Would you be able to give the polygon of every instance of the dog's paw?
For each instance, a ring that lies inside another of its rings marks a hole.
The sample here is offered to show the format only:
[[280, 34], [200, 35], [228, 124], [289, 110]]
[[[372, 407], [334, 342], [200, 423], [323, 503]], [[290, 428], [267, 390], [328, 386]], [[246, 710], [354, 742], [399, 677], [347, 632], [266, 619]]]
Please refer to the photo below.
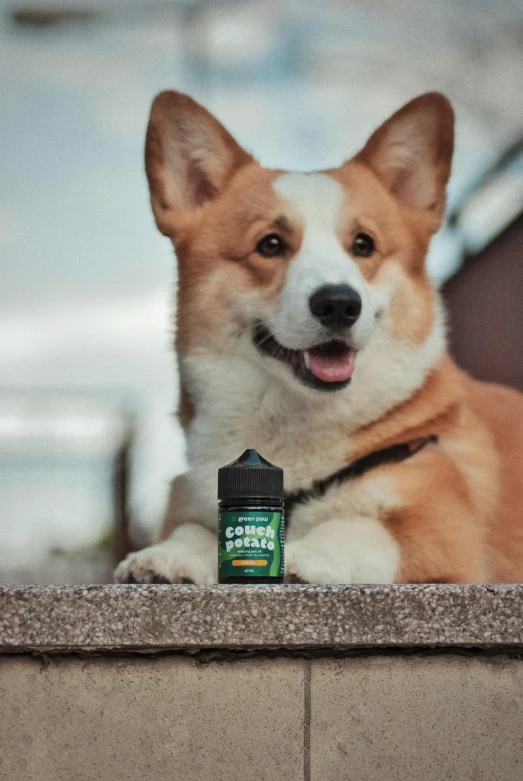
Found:
[[217, 583], [217, 572], [216, 555], [212, 556], [208, 550], [200, 552], [190, 551], [185, 544], [172, 541], [167, 541], [146, 548], [140, 551], [130, 554], [117, 567], [114, 574], [115, 581], [121, 583], [193, 583], [203, 585]]
[[332, 583], [330, 569], [327, 562], [322, 555], [318, 553], [317, 547], [311, 546], [301, 541], [286, 544], [285, 553], [285, 581], [292, 583], [304, 583], [321, 584]]
[[285, 554], [286, 568], [286, 581], [300, 583], [326, 584], [392, 583], [399, 566], [399, 551], [396, 543], [388, 533], [377, 521], [364, 518], [347, 521], [329, 521], [319, 525], [308, 535], [287, 545]]

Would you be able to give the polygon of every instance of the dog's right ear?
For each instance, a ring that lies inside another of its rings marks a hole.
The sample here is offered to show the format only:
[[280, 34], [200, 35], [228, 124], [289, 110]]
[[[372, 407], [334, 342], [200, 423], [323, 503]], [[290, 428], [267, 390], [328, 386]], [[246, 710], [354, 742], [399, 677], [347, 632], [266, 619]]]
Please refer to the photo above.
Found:
[[191, 212], [219, 195], [236, 170], [254, 160], [234, 139], [226, 129], [203, 107], [187, 95], [173, 91], [166, 91], [159, 94], [153, 102], [147, 132], [145, 157], [152, 207], [159, 230], [166, 235], [173, 237], [177, 227], [184, 222]]

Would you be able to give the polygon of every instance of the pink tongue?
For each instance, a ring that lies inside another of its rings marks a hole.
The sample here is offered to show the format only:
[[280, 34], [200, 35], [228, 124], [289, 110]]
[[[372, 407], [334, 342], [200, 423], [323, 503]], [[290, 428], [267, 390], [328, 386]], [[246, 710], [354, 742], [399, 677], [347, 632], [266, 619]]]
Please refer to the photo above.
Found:
[[338, 356], [332, 357], [310, 353], [310, 370], [315, 377], [325, 382], [339, 382], [344, 381], [350, 378], [354, 369], [354, 352], [348, 348], [347, 351]]

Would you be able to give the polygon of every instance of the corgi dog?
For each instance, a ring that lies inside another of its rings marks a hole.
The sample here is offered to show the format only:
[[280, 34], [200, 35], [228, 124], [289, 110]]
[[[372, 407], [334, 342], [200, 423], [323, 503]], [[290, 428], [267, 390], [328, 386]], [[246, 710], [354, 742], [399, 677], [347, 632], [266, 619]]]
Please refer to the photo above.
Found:
[[334, 169], [304, 174], [263, 168], [208, 111], [186, 95], [167, 90], [154, 99], [146, 139], [146, 167], [156, 225], [173, 242], [178, 262], [176, 346], [181, 384], [179, 418], [186, 432], [188, 473], [174, 480], [159, 543], [128, 556], [115, 570], [118, 582], [217, 582], [217, 470], [251, 447], [284, 470], [287, 499], [286, 580], [313, 584], [513, 582], [523, 580], [523, 403], [523, 396], [514, 390], [473, 380], [454, 364], [446, 349], [445, 316], [439, 295], [426, 273], [425, 259], [431, 238], [441, 225], [453, 151], [454, 113], [447, 97], [435, 92], [416, 97], [380, 126], [356, 156]]

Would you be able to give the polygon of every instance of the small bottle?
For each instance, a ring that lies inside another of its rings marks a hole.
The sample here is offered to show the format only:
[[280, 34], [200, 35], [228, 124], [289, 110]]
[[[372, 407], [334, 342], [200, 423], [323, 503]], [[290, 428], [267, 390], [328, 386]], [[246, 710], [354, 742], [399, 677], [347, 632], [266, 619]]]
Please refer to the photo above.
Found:
[[235, 461], [218, 470], [218, 493], [219, 505], [218, 528], [218, 583], [282, 583], [284, 574], [284, 557], [283, 470], [269, 463], [253, 449], [248, 449]]

